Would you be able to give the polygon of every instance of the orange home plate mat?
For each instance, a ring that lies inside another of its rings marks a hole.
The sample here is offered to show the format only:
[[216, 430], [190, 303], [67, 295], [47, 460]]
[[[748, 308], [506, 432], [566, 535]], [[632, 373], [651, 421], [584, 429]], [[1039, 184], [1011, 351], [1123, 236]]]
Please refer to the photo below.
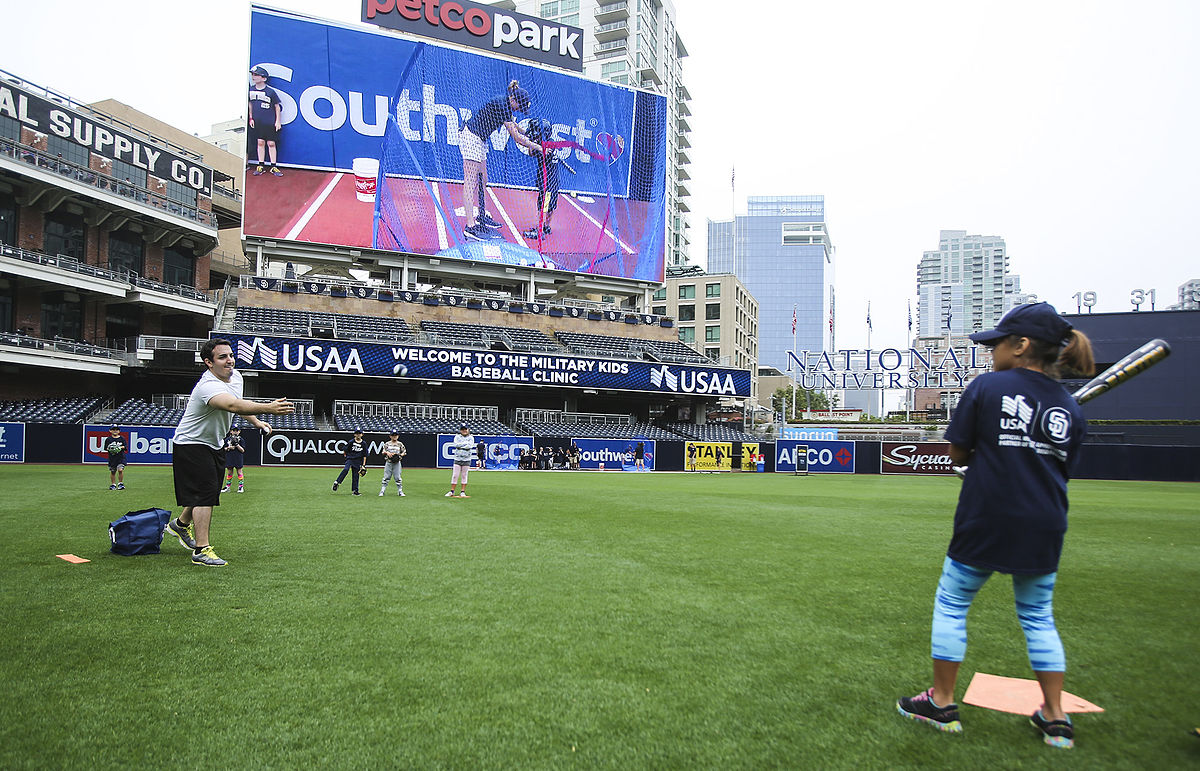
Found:
[[68, 562], [76, 564], [87, 563], [91, 561], [72, 554], [60, 554], [55, 556]]
[[[1037, 680], [1005, 677], [981, 673], [975, 673], [963, 698], [964, 703], [976, 706], [1015, 714], [1030, 715], [1039, 709], [1044, 701]], [[1062, 709], [1068, 713], [1103, 712], [1102, 708], [1064, 690], [1062, 694]]]

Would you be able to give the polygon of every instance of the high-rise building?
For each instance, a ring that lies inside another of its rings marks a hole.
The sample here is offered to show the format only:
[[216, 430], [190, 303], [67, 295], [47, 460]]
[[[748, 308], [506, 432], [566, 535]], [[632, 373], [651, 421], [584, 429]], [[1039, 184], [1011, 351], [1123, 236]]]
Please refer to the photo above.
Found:
[[1167, 310], [1200, 310], [1200, 279], [1192, 279], [1179, 286], [1178, 291], [1178, 296], [1179, 300], [1177, 304], [1168, 306]]
[[[708, 271], [734, 273], [758, 301], [758, 362], [787, 370], [787, 351], [796, 350], [825, 350], [832, 336], [833, 312], [834, 253], [825, 220], [824, 195], [808, 196], [765, 196], [748, 198], [746, 215], [736, 217], [734, 221], [708, 221]], [[793, 336], [793, 311], [795, 315], [795, 332]]]
[[668, 105], [666, 211], [667, 228], [666, 243], [668, 267], [688, 264], [689, 227], [688, 219], [690, 126], [688, 122], [690, 95], [683, 83], [681, 61], [688, 53], [676, 29], [677, 11], [670, 0], [497, 0], [493, 5], [583, 29], [584, 74], [591, 78], [652, 90], [665, 96]]
[[1034, 297], [1021, 292], [1019, 276], [1008, 273], [1009, 262], [1004, 238], [996, 236], [969, 235], [963, 230], [941, 230], [938, 249], [924, 252], [918, 267], [917, 282], [919, 322], [916, 337], [929, 338], [968, 334], [993, 327], [1013, 305]]
[[757, 402], [758, 303], [746, 287], [732, 274], [708, 274], [697, 272], [686, 276], [668, 277], [664, 286], [654, 294], [651, 314], [675, 317], [680, 341], [701, 351], [712, 361], [742, 369], [749, 369], [752, 374], [751, 401]]

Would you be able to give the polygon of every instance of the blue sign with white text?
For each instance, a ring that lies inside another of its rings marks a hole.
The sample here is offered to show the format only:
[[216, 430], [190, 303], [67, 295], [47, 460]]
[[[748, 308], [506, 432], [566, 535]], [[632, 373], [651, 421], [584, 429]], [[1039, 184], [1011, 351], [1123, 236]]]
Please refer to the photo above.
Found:
[[395, 344], [269, 337], [223, 332], [211, 336], [227, 338], [233, 346], [239, 370], [351, 375], [531, 386], [551, 386], [719, 396], [750, 396], [751, 372], [727, 367], [658, 363], [636, 360], [611, 360], [547, 353], [526, 353]]
[[[486, 462], [485, 469], [498, 470], [516, 470], [521, 451], [531, 451], [535, 445], [532, 437], [512, 436], [487, 436], [477, 435], [473, 437], [476, 443], [483, 442]], [[437, 438], [438, 447], [437, 468], [450, 468], [454, 462], [453, 442], [455, 435], [449, 434], [439, 434]], [[476, 450], [472, 450], [472, 467], [474, 468], [477, 457]]]
[[[654, 440], [577, 438], [573, 440], [580, 450], [580, 469], [615, 471], [653, 471], [654, 467], [656, 449]], [[638, 466], [638, 448], [641, 444], [642, 465]]]
[[813, 473], [854, 473], [855, 465], [855, 443], [851, 441], [834, 441], [781, 439], [776, 442], [776, 472], [792, 473], [796, 471], [796, 454], [798, 446], [807, 446], [807, 471]]
[[[168, 464], [172, 463], [174, 426], [120, 426], [120, 432], [127, 448], [126, 462], [140, 464]], [[104, 449], [105, 443], [109, 436], [109, 425], [96, 425], [90, 424], [84, 426], [83, 438], [84, 444], [83, 463], [108, 463], [108, 456]]]
[[19, 463], [24, 461], [25, 427], [23, 423], [6, 423], [0, 423], [0, 462], [10, 462]]

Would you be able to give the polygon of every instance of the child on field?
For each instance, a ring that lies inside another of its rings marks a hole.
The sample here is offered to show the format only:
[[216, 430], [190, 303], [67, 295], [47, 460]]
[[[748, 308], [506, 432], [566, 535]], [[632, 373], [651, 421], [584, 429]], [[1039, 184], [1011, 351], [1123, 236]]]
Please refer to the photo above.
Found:
[[238, 480], [238, 493], [244, 493], [244, 475], [243, 471], [245, 447], [241, 438], [240, 426], [235, 424], [231, 428], [223, 442], [223, 448], [225, 455], [225, 467], [226, 471], [222, 493], [228, 492], [235, 470]]
[[[462, 424], [459, 428], [459, 432], [454, 438], [452, 445], [454, 456], [451, 490], [443, 497], [455, 497], [457, 488], [457, 497], [468, 498], [466, 488], [469, 471], [475, 452], [475, 440], [471, 433], [468, 425]], [[461, 481], [461, 490], [457, 487]]]
[[114, 425], [110, 427], [110, 435], [105, 439], [104, 450], [107, 456], [110, 473], [110, 485], [109, 490], [124, 490], [123, 477], [126, 460], [127, 445], [124, 438], [121, 434], [119, 427]]
[[399, 433], [396, 429], [389, 432], [389, 440], [383, 445], [382, 452], [384, 460], [382, 481], [379, 496], [384, 497], [388, 483], [391, 479], [395, 480], [398, 496], [404, 497], [401, 475], [401, 460], [406, 454], [405, 445], [398, 439]]
[[1087, 428], [1080, 407], [1054, 378], [1061, 362], [1079, 375], [1091, 375], [1094, 365], [1090, 341], [1046, 303], [1019, 305], [1003, 317], [995, 329], [970, 335], [973, 341], [993, 348], [993, 372], [979, 376], [968, 385], [945, 433], [954, 465], [968, 464], [956, 509], [953, 532], [936, 592], [931, 639], [934, 686], [915, 696], [898, 700], [899, 713], [951, 733], [963, 730], [954, 698], [957, 673], [966, 651], [966, 617], [974, 597], [993, 572], [1011, 574], [1018, 618], [1025, 634], [1030, 662], [1041, 688], [1045, 704], [1030, 718], [1049, 746], [1073, 747], [1074, 727], [1060, 705], [1066, 659], [1052, 613], [1053, 592], [1067, 521], [1067, 480]]

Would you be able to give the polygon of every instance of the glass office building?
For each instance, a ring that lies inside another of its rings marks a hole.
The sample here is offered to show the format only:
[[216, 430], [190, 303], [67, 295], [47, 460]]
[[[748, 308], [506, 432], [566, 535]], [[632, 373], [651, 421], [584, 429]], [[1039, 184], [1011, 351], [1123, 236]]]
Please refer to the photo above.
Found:
[[938, 249], [924, 252], [918, 267], [918, 315], [917, 338], [933, 338], [947, 335], [967, 335], [973, 332], [992, 328], [1013, 305], [1028, 301], [1032, 296], [1021, 293], [1020, 276], [1009, 273], [1009, 260], [1004, 239], [1000, 237], [970, 234], [962, 230], [941, 230]]
[[793, 349], [792, 318], [796, 307], [796, 350], [833, 350], [830, 326], [833, 310], [834, 259], [826, 224], [824, 196], [761, 196], [748, 198], [746, 215], [736, 217], [734, 222], [708, 221], [708, 270], [713, 273], [733, 273], [739, 278], [758, 302], [758, 363], [787, 370], [787, 352]]

